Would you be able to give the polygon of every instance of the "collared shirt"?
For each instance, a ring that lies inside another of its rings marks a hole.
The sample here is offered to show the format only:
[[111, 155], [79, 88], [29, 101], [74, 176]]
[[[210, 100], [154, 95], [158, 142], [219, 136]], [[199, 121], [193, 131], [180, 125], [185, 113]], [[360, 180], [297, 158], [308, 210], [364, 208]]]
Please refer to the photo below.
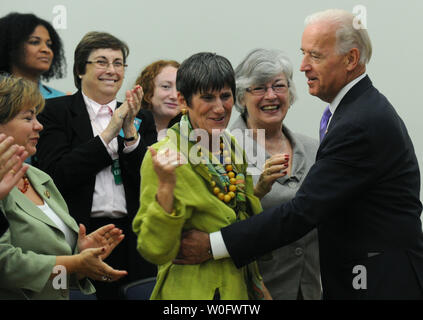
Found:
[[[104, 217], [119, 218], [124, 216], [127, 214], [125, 193], [123, 184], [117, 185], [115, 184], [113, 174], [111, 170], [111, 166], [109, 166], [97, 173], [95, 183], [91, 213], [91, 217]], [[105, 146], [112, 159], [118, 159], [118, 147], [117, 136], [107, 145], [100, 135], [110, 122], [112, 115], [107, 115], [99, 112], [103, 105], [99, 104], [82, 93], [90, 119], [94, 135], [95, 136], [99, 135], [101, 140]], [[124, 153], [128, 153], [136, 149], [140, 140], [139, 135], [136, 143], [130, 146], [125, 147], [123, 151]], [[116, 99], [107, 104], [114, 113], [117, 105]]]
[[[216, 260], [231, 257], [227, 249], [224, 241], [220, 231], [215, 232], [210, 234], [210, 241], [213, 257]], [[333, 115], [340, 102], [349, 90], [362, 79], [366, 76], [366, 72], [350, 82], [339, 91], [339, 92], [332, 102], [329, 107], [332, 114]], [[329, 119], [328, 126], [329, 124], [332, 117]]]
[[76, 234], [72, 231], [56, 213], [50, 207], [47, 203], [45, 201], [43, 205], [37, 205], [37, 207], [43, 211], [54, 223], [62, 232], [64, 234], [65, 238], [71, 249], [75, 247], [77, 240]]
[[367, 75], [368, 74], [364, 73], [363, 74], [353, 80], [341, 89], [329, 106], [329, 110], [330, 110], [332, 115], [329, 120], [327, 126], [328, 127], [335, 111], [343, 98], [351, 88]]

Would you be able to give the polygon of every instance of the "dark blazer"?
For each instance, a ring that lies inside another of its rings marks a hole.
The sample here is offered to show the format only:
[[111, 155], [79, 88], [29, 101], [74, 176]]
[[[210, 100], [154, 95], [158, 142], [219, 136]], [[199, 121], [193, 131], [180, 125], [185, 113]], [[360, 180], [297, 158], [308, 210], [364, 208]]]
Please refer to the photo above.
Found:
[[0, 212], [0, 237], [5, 233], [9, 226], [7, 219], [5, 217], [3, 212]]
[[229, 253], [237, 266], [241, 266], [272, 250], [295, 241], [317, 226], [318, 230], [323, 292], [325, 299], [423, 299], [423, 237], [420, 217], [422, 205], [419, 199], [420, 185], [420, 171], [412, 143], [403, 122], [387, 99], [373, 86], [367, 75], [347, 93], [338, 106], [329, 125], [327, 133], [318, 150], [315, 162], [294, 199], [284, 205], [266, 210], [261, 214], [245, 221], [222, 229], [222, 234]]
[[[79, 90], [76, 94], [46, 100], [46, 106], [38, 117], [44, 128], [41, 132], [36, 155], [36, 165], [51, 176], [67, 203], [70, 213], [78, 223], [84, 223], [90, 231], [90, 217], [96, 174], [103, 169], [112, 164], [112, 160], [99, 136], [94, 137], [91, 124], [82, 94]], [[139, 131], [141, 139], [137, 149], [127, 154], [123, 153], [124, 143], [123, 138], [118, 135], [118, 147], [119, 159], [127, 206], [128, 216], [131, 222], [139, 208], [140, 186], [140, 167], [147, 147], [157, 141], [157, 133], [153, 117], [150, 111], [141, 110], [137, 117], [142, 120]], [[131, 233], [125, 236], [132, 238], [131, 242], [136, 241], [135, 234]]]

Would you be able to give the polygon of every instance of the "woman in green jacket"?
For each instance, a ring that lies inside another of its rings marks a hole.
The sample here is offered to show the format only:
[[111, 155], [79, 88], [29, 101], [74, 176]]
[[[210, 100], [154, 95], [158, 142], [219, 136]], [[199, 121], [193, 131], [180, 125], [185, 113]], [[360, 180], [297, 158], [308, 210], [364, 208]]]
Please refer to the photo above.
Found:
[[5, 193], [3, 187], [0, 188], [0, 214], [4, 214], [9, 224], [7, 231], [0, 238], [0, 299], [41, 299], [45, 300], [68, 299], [70, 287], [78, 288], [85, 294], [95, 293], [95, 289], [87, 278], [105, 281], [114, 281], [126, 275], [127, 272], [113, 269], [103, 261], [123, 238], [122, 231], [111, 224], [102, 227], [87, 235], [85, 228], [82, 224], [78, 226], [76, 222], [69, 214], [66, 203], [52, 180], [47, 174], [32, 166], [20, 166], [26, 155], [32, 156], [36, 151], [39, 133], [43, 128], [35, 116], [44, 108], [44, 100], [35, 84], [22, 78], [0, 76], [0, 135], [12, 137], [15, 144], [14, 149], [24, 149], [20, 162], [2, 177], [16, 183], [16, 187], [12, 184]]
[[243, 269], [237, 269], [231, 259], [210, 260], [200, 265], [180, 265], [172, 263], [178, 253], [182, 233], [191, 229], [199, 229], [210, 233], [239, 220], [245, 219], [261, 211], [260, 201], [254, 194], [254, 189], [251, 177], [246, 172], [247, 164], [243, 150], [236, 144], [235, 139], [225, 131], [230, 118], [235, 94], [235, 85], [234, 72], [230, 63], [226, 58], [210, 53], [198, 53], [185, 60], [178, 70], [176, 83], [178, 92], [178, 103], [186, 113], [182, 116], [181, 121], [168, 130], [167, 137], [152, 146], [144, 159], [141, 170], [141, 206], [133, 222], [133, 229], [138, 235], [138, 251], [148, 260], [158, 265], [157, 283], [150, 299], [264, 299], [266, 292], [255, 263]]

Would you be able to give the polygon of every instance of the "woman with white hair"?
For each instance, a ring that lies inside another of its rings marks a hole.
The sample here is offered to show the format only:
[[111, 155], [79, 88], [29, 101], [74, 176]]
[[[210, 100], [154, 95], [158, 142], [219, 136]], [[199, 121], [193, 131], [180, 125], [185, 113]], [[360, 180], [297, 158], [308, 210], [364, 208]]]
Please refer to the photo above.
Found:
[[[264, 209], [274, 206], [292, 199], [299, 188], [314, 161], [318, 146], [317, 141], [304, 135], [295, 133], [286, 127], [283, 122], [290, 107], [296, 99], [295, 87], [292, 78], [292, 64], [280, 50], [255, 49], [247, 55], [235, 70], [236, 76], [236, 107], [240, 112], [240, 116], [230, 127], [232, 133], [238, 138], [241, 132], [244, 140], [244, 147], [249, 163], [249, 170], [256, 186], [255, 195], [261, 197], [261, 203]], [[274, 299], [321, 299], [321, 291], [317, 231], [314, 229], [302, 238], [295, 242], [272, 252], [272, 257], [262, 257], [258, 262], [266, 286]], [[270, 190], [259, 190], [258, 180], [268, 180], [260, 186], [269, 186]], [[290, 159], [287, 164], [283, 164], [286, 159]]]

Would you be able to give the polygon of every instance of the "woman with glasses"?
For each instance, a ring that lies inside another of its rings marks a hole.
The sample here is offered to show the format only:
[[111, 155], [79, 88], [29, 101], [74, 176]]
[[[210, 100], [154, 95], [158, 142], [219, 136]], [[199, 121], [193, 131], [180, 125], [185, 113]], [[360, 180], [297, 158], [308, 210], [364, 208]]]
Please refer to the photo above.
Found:
[[152, 114], [148, 111], [140, 109], [143, 92], [140, 86], [126, 92], [126, 99], [122, 104], [116, 101], [116, 96], [121, 86], [125, 73], [126, 61], [129, 51], [128, 46], [121, 40], [107, 33], [91, 32], [84, 36], [75, 49], [73, 70], [75, 84], [78, 90], [74, 95], [47, 100], [45, 109], [38, 117], [45, 129], [41, 132], [37, 155], [39, 167], [51, 175], [68, 204], [71, 215], [79, 222], [85, 224], [91, 230], [107, 223], [113, 223], [127, 235], [120, 245], [106, 261], [114, 268], [128, 270], [128, 276], [113, 284], [96, 282], [97, 295], [98, 299], [119, 299], [119, 286], [127, 282], [156, 275], [156, 268], [142, 259], [136, 249], [136, 238], [131, 231], [131, 222], [139, 207], [139, 198], [140, 178], [138, 172], [147, 147], [156, 141], [156, 131]]
[[[294, 197], [314, 161], [318, 146], [317, 141], [301, 134], [294, 133], [283, 123], [289, 109], [296, 99], [295, 85], [292, 80], [292, 65], [280, 50], [255, 49], [248, 54], [235, 70], [237, 87], [236, 94], [236, 108], [241, 113], [239, 117], [230, 127], [232, 134], [238, 137], [241, 130], [249, 165], [249, 171], [252, 175], [255, 186], [260, 181], [268, 182], [261, 185], [272, 189], [264, 189], [256, 188], [256, 195], [260, 197], [263, 208], [275, 206]], [[303, 238], [291, 244], [274, 251], [271, 257], [264, 257], [258, 260], [260, 270], [266, 286], [274, 299], [321, 299], [320, 275], [317, 231], [313, 230]], [[282, 164], [284, 159], [290, 160], [287, 165]], [[254, 155], [266, 155], [262, 157]]]
[[159, 60], [150, 64], [144, 69], [136, 80], [136, 84], [141, 86], [144, 91], [141, 108], [150, 110], [153, 114], [158, 135], [158, 140], [166, 136], [166, 129], [170, 127], [180, 119], [179, 115], [180, 111], [177, 101], [176, 80], [176, 76], [179, 65], [178, 61], [170, 60]]
[[4, 72], [33, 81], [38, 85], [41, 93], [45, 99], [64, 95], [64, 93], [47, 86], [40, 81], [41, 79], [47, 81], [53, 78], [63, 78], [66, 66], [62, 42], [58, 34], [49, 22], [31, 14], [11, 13], [0, 19], [0, 71]]
[[247, 165], [243, 151], [226, 131], [234, 102], [235, 86], [234, 70], [227, 59], [214, 53], [202, 52], [193, 55], [184, 61], [178, 70], [176, 82], [178, 93], [178, 103], [186, 111], [179, 122], [167, 130], [167, 136], [149, 149], [142, 165], [141, 206], [133, 223], [133, 229], [138, 235], [138, 248], [141, 254], [159, 266], [157, 281], [151, 299], [168, 300], [201, 300], [222, 299], [243, 300], [268, 298], [267, 291], [263, 285], [255, 262], [247, 267], [238, 270], [231, 259], [211, 260], [199, 265], [175, 265], [182, 233], [194, 228], [209, 232], [217, 230], [238, 220], [246, 219], [261, 211], [260, 201], [255, 195], [251, 178], [246, 171]]
[[122, 232], [111, 224], [100, 228], [87, 236], [84, 226], [78, 225], [69, 214], [66, 203], [50, 177], [45, 173], [32, 166], [22, 165], [22, 160], [36, 152], [39, 133], [43, 128], [37, 119], [37, 114], [44, 108], [44, 100], [37, 87], [33, 82], [22, 78], [0, 77], [0, 138], [9, 137], [0, 144], [0, 150], [4, 150], [7, 141], [14, 143], [9, 153], [15, 151], [15, 160], [19, 161], [12, 168], [10, 161], [6, 161], [7, 152], [0, 157], [2, 181], [0, 183], [0, 216], [5, 216], [9, 225], [7, 230], [0, 238], [0, 299], [45, 300], [69, 299], [69, 287], [79, 287], [86, 295], [95, 291], [91, 283], [86, 277], [103, 281], [114, 281], [126, 275], [126, 271], [115, 270], [102, 261], [123, 238]]

